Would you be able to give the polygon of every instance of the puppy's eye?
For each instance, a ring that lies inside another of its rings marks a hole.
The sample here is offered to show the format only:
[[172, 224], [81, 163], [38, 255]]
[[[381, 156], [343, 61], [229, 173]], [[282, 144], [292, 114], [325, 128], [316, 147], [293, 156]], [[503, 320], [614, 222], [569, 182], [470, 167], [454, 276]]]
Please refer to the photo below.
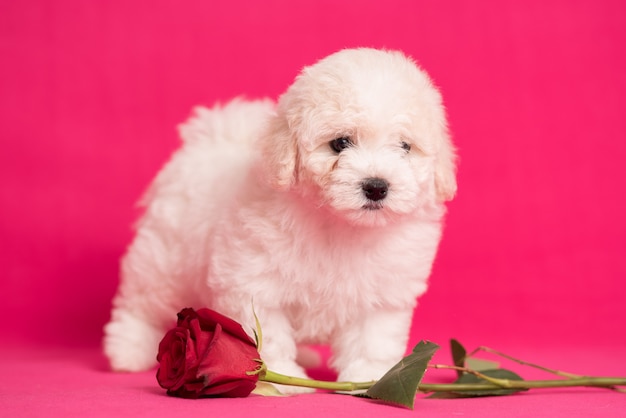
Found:
[[411, 145], [408, 143], [404, 141], [402, 142], [401, 143], [401, 147], [408, 153], [411, 149]]
[[330, 147], [337, 153], [339, 153], [345, 149], [353, 145], [353, 143], [349, 137], [340, 137], [333, 140], [329, 143]]

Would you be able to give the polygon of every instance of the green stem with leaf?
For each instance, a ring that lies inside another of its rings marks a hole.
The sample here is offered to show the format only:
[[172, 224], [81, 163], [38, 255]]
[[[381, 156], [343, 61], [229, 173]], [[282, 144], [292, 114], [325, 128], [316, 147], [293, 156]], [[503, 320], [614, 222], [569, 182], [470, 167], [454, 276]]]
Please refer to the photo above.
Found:
[[[608, 377], [589, 377], [579, 376], [575, 378], [552, 380], [515, 380], [495, 378], [467, 368], [443, 365], [430, 365], [431, 368], [460, 370], [464, 372], [473, 374], [487, 382], [485, 383], [466, 383], [432, 384], [422, 383], [418, 384], [418, 390], [425, 393], [434, 392], [455, 392], [503, 389], [518, 389], [522, 390], [548, 388], [585, 387], [612, 388], [616, 386], [626, 386], [626, 378]], [[376, 381], [362, 382], [345, 382], [323, 381], [282, 375], [268, 370], [263, 363], [259, 370], [260, 380], [271, 383], [284, 385], [343, 392], [364, 391], [375, 385]]]
[[[502, 389], [527, 389], [581, 387], [589, 387], [610, 388], [614, 386], [626, 386], [626, 378], [600, 377], [584, 377], [573, 379], [517, 381], [513, 380], [489, 378], [489, 383], [480, 383], [464, 384], [460, 383], [440, 384], [434, 384], [422, 383], [418, 385], [419, 391], [427, 393], [432, 392], [454, 392]], [[278, 384], [304, 387], [334, 391], [348, 392], [368, 389], [376, 382], [338, 382], [324, 381], [292, 377], [268, 371], [260, 380]]]

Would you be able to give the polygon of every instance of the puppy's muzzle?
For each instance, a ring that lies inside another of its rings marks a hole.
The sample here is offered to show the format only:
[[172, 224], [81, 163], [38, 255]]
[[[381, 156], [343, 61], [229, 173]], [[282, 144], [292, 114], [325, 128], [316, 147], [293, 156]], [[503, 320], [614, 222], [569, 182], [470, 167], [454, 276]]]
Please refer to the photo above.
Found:
[[361, 186], [364, 196], [369, 200], [364, 206], [365, 210], [366, 209], [374, 210], [382, 208], [382, 202], [387, 196], [389, 188], [389, 184], [386, 180], [379, 178], [369, 178], [364, 180]]

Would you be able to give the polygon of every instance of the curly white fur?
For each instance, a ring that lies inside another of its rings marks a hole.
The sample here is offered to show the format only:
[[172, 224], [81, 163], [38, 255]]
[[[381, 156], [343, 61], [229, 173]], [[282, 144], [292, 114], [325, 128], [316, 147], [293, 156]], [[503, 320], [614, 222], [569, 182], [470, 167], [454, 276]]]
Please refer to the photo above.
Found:
[[[332, 363], [342, 380], [376, 380], [403, 356], [416, 297], [424, 293], [440, 237], [445, 200], [451, 199], [456, 191], [454, 150], [448, 136], [441, 98], [427, 75], [402, 53], [367, 49], [342, 50], [303, 70], [275, 107], [272, 102], [236, 100], [223, 107], [196, 109], [195, 116], [180, 128], [184, 143], [157, 177], [143, 201], [147, 210], [137, 226], [137, 235], [122, 262], [122, 278], [109, 323], [105, 329], [104, 349], [114, 370], [136, 371], [154, 366], [157, 343], [182, 307], [210, 307], [239, 321], [250, 331], [253, 327], [252, 302], [263, 327], [264, 342], [262, 356], [271, 370], [304, 377], [304, 370], [295, 362], [298, 343], [330, 343], [334, 353]], [[373, 178], [376, 196], [366, 193], [366, 185]], [[338, 138], [345, 138], [339, 153], [331, 142]]]

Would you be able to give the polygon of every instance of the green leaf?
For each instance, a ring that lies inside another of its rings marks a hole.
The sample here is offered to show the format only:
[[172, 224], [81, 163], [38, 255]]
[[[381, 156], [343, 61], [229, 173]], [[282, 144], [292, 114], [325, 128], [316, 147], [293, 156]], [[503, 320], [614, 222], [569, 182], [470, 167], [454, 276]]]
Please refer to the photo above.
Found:
[[[459, 397], [469, 397], [496, 396], [509, 395], [518, 392], [528, 390], [516, 388], [512, 389], [503, 388], [501, 389], [472, 390], [468, 391], [454, 391], [450, 392]], [[484, 370], [480, 372], [486, 376], [501, 379], [506, 379], [510, 380], [523, 381], [523, 378], [511, 371], [504, 369], [492, 369], [490, 370]], [[490, 383], [485, 380], [473, 374], [465, 373], [453, 383], [464, 384], [479, 384]]]
[[[454, 365], [458, 367], [465, 367], [477, 371], [479, 371], [499, 368], [500, 364], [497, 362], [471, 357], [467, 357], [467, 352], [463, 345], [457, 339], [451, 339], [450, 342], [451, 351]], [[460, 370], [456, 371], [458, 378], [465, 373]]]
[[[465, 367], [465, 363], [467, 352], [463, 345], [459, 341], [455, 339], [450, 339], [450, 346], [453, 360], [453, 364], [458, 367]], [[461, 377], [463, 373], [461, 370], [456, 370], [457, 377]]]
[[411, 354], [405, 357], [397, 364], [388, 371], [382, 378], [366, 391], [365, 396], [374, 399], [393, 404], [407, 407], [413, 409], [416, 394], [420, 383], [427, 368], [429, 362], [432, 358], [434, 354], [439, 348], [437, 344], [426, 341], [421, 341], [414, 348]]
[[455, 399], [462, 398], [465, 396], [460, 395], [456, 392], [440, 391], [442, 392], [433, 392], [424, 399]]
[[499, 369], [500, 363], [493, 361], [476, 358], [470, 357], [466, 359], [466, 368], [481, 372], [486, 370]]

